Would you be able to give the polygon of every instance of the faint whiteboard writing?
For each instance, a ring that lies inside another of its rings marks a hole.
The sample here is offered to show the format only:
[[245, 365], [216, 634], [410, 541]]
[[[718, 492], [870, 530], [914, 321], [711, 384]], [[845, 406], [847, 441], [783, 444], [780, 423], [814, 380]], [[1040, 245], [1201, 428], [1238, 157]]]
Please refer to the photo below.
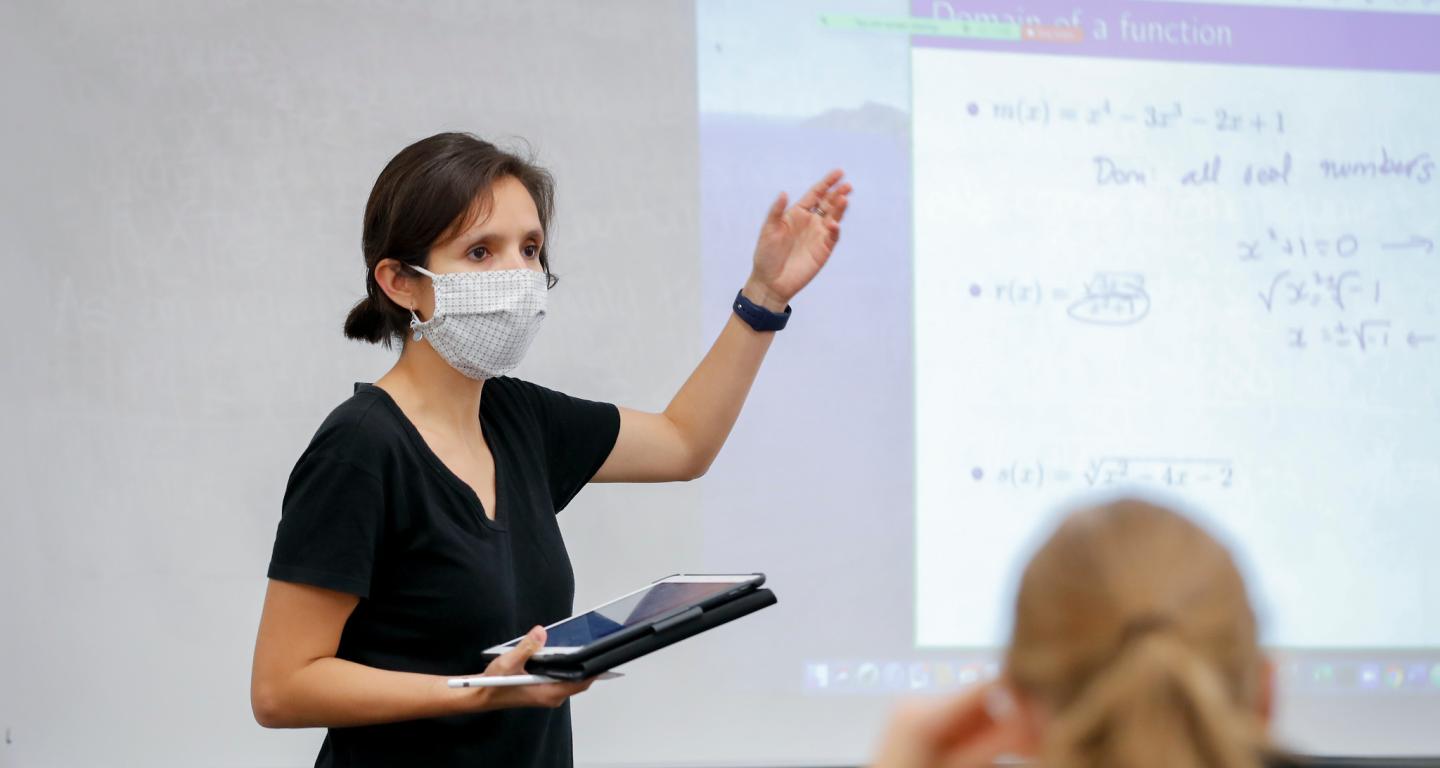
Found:
[[1072, 303], [1067, 310], [1069, 316], [1078, 321], [1092, 324], [1117, 326], [1137, 323], [1148, 315], [1150, 308], [1150, 299], [1144, 285], [1144, 276], [1138, 273], [1100, 272], [1085, 284], [1084, 296]]

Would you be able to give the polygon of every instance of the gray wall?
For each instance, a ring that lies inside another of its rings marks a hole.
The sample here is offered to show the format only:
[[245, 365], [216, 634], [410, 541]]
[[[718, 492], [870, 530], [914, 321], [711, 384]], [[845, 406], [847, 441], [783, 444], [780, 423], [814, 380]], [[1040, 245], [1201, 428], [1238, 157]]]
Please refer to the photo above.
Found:
[[[687, 2], [48, 2], [0, 3], [0, 154], [0, 242], [4, 243], [9, 345], [0, 382], [6, 406], [0, 462], [0, 765], [302, 765], [311, 762], [320, 732], [265, 732], [250, 719], [247, 674], [285, 475], [321, 419], [360, 381], [383, 374], [392, 355], [341, 338], [341, 319], [363, 291], [359, 238], [363, 204], [378, 171], [403, 145], [441, 130], [468, 130], [490, 138], [524, 137], [560, 181], [553, 264], [562, 278], [547, 324], [519, 375], [574, 394], [661, 409], [701, 355], [693, 24]], [[591, 487], [561, 516], [579, 580], [577, 605], [590, 605], [663, 573], [685, 569], [696, 551], [698, 484]], [[664, 689], [664, 676], [641, 664], [624, 686], [600, 687], [576, 701], [577, 758], [583, 763], [622, 763], [627, 710]]]

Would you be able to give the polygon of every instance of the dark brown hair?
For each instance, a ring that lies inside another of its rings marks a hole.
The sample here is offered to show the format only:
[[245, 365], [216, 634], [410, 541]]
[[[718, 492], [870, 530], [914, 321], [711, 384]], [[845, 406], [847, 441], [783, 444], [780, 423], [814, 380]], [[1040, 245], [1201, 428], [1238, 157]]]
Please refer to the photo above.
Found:
[[[548, 234], [554, 207], [554, 181], [548, 171], [519, 156], [467, 133], [437, 134], [407, 146], [390, 161], [378, 176], [366, 206], [361, 247], [366, 267], [366, 297], [356, 304], [345, 319], [344, 332], [348, 338], [390, 346], [396, 337], [403, 339], [410, 320], [409, 311], [395, 304], [377, 285], [375, 268], [383, 259], [394, 259], [407, 266], [425, 266], [431, 248], [446, 244], [466, 230], [478, 218], [489, 214], [494, 183], [505, 177], [514, 177], [528, 190], [536, 205], [543, 233]], [[540, 249], [539, 260], [551, 288], [558, 280], [550, 270], [548, 237]]]

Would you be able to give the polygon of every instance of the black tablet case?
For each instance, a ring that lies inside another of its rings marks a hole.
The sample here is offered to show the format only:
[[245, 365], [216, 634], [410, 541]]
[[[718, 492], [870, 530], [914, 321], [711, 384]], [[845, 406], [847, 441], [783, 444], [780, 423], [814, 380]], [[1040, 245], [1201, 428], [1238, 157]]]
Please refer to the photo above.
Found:
[[591, 677], [700, 633], [775, 604], [778, 598], [769, 589], [758, 589], [736, 599], [700, 612], [657, 623], [652, 631], [622, 645], [585, 659], [531, 659], [526, 665], [526, 671], [532, 674], [541, 674], [561, 679], [576, 680]]

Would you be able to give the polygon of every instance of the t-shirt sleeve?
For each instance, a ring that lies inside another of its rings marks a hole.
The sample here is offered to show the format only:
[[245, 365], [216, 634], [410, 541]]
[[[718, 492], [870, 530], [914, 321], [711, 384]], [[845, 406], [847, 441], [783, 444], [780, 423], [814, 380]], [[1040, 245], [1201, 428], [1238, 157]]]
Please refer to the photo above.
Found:
[[555, 511], [560, 512], [592, 478], [608, 457], [618, 438], [620, 422], [619, 410], [615, 405], [575, 397], [535, 385], [531, 385], [540, 410], [541, 421], [544, 427], [550, 489]]
[[297, 464], [289, 478], [268, 574], [273, 579], [310, 585], [368, 597], [376, 556], [384, 526], [384, 496], [378, 479], [347, 460], [321, 453], [306, 453]]

